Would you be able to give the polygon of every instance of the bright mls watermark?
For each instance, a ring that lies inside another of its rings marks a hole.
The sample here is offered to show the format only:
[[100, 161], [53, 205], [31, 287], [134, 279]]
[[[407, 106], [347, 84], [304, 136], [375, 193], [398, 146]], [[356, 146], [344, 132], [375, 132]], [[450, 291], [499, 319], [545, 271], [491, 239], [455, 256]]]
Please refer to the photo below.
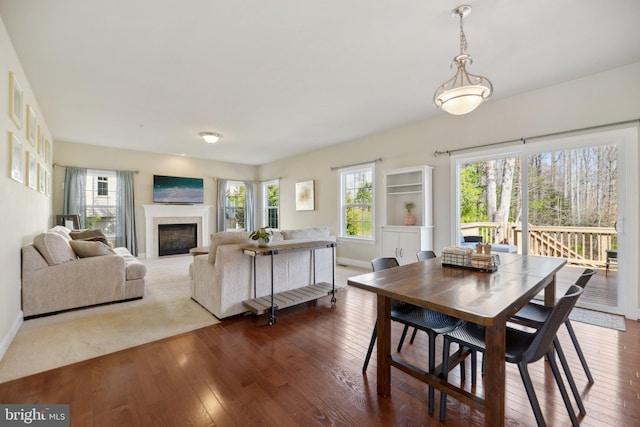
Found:
[[51, 427], [69, 427], [69, 404], [63, 404], [39, 405], [19, 404], [0, 404], [0, 426], [28, 426]]

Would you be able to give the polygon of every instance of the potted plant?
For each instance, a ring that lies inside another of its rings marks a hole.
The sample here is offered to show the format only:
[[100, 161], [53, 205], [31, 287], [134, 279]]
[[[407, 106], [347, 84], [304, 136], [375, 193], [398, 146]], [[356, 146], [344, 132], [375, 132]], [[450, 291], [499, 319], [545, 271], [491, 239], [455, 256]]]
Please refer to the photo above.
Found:
[[270, 245], [272, 233], [265, 228], [267, 227], [262, 227], [259, 229], [255, 230], [250, 233], [249, 238], [258, 242], [258, 247], [266, 247]]
[[415, 206], [415, 203], [414, 203], [410, 201], [409, 202], [405, 202], [404, 206], [407, 211], [407, 213], [404, 218], [404, 224], [408, 226], [412, 226], [415, 225], [416, 221], [416, 217], [412, 214], [412, 210]]

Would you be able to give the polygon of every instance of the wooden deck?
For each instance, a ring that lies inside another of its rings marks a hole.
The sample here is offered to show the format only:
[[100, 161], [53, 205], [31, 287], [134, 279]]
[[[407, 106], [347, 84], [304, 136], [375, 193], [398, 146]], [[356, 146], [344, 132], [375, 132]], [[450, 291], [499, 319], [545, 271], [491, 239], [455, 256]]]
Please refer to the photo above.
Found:
[[[599, 304], [604, 306], [615, 307], [618, 305], [617, 287], [618, 283], [617, 279], [618, 275], [617, 270], [610, 270], [606, 276], [604, 269], [596, 269], [596, 273], [591, 279], [586, 287], [584, 292], [578, 301], [577, 306], [581, 306], [585, 303]], [[581, 266], [566, 265], [557, 275], [557, 282], [559, 286], [568, 288], [579, 276], [585, 268]]]

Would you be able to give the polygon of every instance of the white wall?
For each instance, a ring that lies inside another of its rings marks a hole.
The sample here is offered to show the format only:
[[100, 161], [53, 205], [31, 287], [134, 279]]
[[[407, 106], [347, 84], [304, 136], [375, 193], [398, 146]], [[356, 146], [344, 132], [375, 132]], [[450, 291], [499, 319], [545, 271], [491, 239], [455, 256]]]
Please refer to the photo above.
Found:
[[[167, 155], [130, 150], [114, 149], [90, 145], [56, 141], [53, 158], [56, 165], [82, 167], [98, 169], [139, 171], [134, 176], [134, 193], [138, 250], [140, 255], [145, 254], [145, 219], [142, 204], [152, 204], [153, 174], [204, 178], [204, 204], [216, 206], [216, 178], [244, 180], [256, 180], [257, 167], [190, 158], [174, 155]], [[53, 214], [62, 214], [65, 167], [56, 166], [53, 170]], [[212, 208], [210, 220], [210, 230], [215, 232], [215, 208]]]
[[46, 122], [12, 45], [3, 22], [0, 19], [0, 131], [0, 146], [0, 201], [3, 207], [2, 224], [3, 222], [2, 243], [0, 247], [0, 269], [1, 273], [0, 286], [0, 359], [5, 353], [10, 343], [22, 323], [20, 282], [21, 278], [21, 246], [31, 241], [33, 237], [48, 228], [51, 216], [51, 197], [27, 187], [26, 182], [20, 183], [10, 178], [10, 150], [9, 133], [15, 134], [22, 143], [23, 148], [22, 159], [23, 172], [26, 172], [26, 150], [38, 157], [36, 148], [30, 145], [26, 138], [26, 116], [20, 129], [9, 117], [9, 73], [13, 71], [23, 90], [23, 115], [26, 115], [26, 106], [30, 105], [35, 113], [42, 132], [46, 134], [48, 139], [52, 142]]
[[[437, 117], [298, 156], [261, 166], [259, 172], [260, 180], [281, 176], [281, 215], [283, 228], [324, 225], [329, 225], [334, 233], [338, 232], [337, 173], [330, 171], [330, 167], [372, 160], [380, 157], [384, 160], [377, 165], [376, 195], [377, 225], [382, 225], [384, 208], [382, 194], [383, 175], [385, 170], [424, 164], [434, 166], [434, 244], [437, 251], [450, 244], [452, 223], [450, 165], [448, 156], [434, 157], [434, 151], [470, 147], [474, 146], [640, 118], [640, 84], [637, 78], [640, 74], [640, 62], [566, 83], [501, 100], [491, 100], [466, 117], [456, 117], [442, 113]], [[368, 245], [344, 242], [338, 250], [338, 259], [351, 263], [369, 263], [370, 259], [380, 256], [379, 239], [375, 245]], [[293, 197], [295, 182], [316, 179], [316, 210], [312, 212], [296, 212]], [[631, 277], [632, 283], [638, 283], [638, 277]], [[638, 183], [631, 183], [631, 188], [638, 188]], [[495, 87], [499, 94], [499, 83]], [[632, 218], [637, 223], [640, 218]], [[640, 260], [632, 259], [637, 264]]]

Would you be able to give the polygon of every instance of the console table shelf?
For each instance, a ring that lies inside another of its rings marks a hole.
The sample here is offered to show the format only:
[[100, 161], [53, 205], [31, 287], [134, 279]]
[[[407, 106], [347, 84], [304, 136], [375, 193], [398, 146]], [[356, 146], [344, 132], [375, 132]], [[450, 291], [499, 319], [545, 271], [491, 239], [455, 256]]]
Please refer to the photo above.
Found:
[[[244, 306], [249, 310], [258, 315], [270, 313], [269, 326], [276, 322], [275, 311], [330, 295], [332, 304], [336, 304], [335, 271], [335, 249], [339, 243], [332, 241], [313, 241], [300, 243], [273, 245], [266, 247], [247, 246], [243, 247], [244, 254], [253, 257], [254, 291], [254, 298], [243, 302]], [[315, 282], [315, 249], [332, 248], [333, 268], [332, 283], [322, 282], [310, 284], [310, 285], [278, 293], [274, 293], [273, 261], [274, 255], [294, 251], [310, 251], [312, 255], [313, 282]], [[256, 260], [257, 256], [271, 256], [271, 294], [257, 298], [256, 279]]]

